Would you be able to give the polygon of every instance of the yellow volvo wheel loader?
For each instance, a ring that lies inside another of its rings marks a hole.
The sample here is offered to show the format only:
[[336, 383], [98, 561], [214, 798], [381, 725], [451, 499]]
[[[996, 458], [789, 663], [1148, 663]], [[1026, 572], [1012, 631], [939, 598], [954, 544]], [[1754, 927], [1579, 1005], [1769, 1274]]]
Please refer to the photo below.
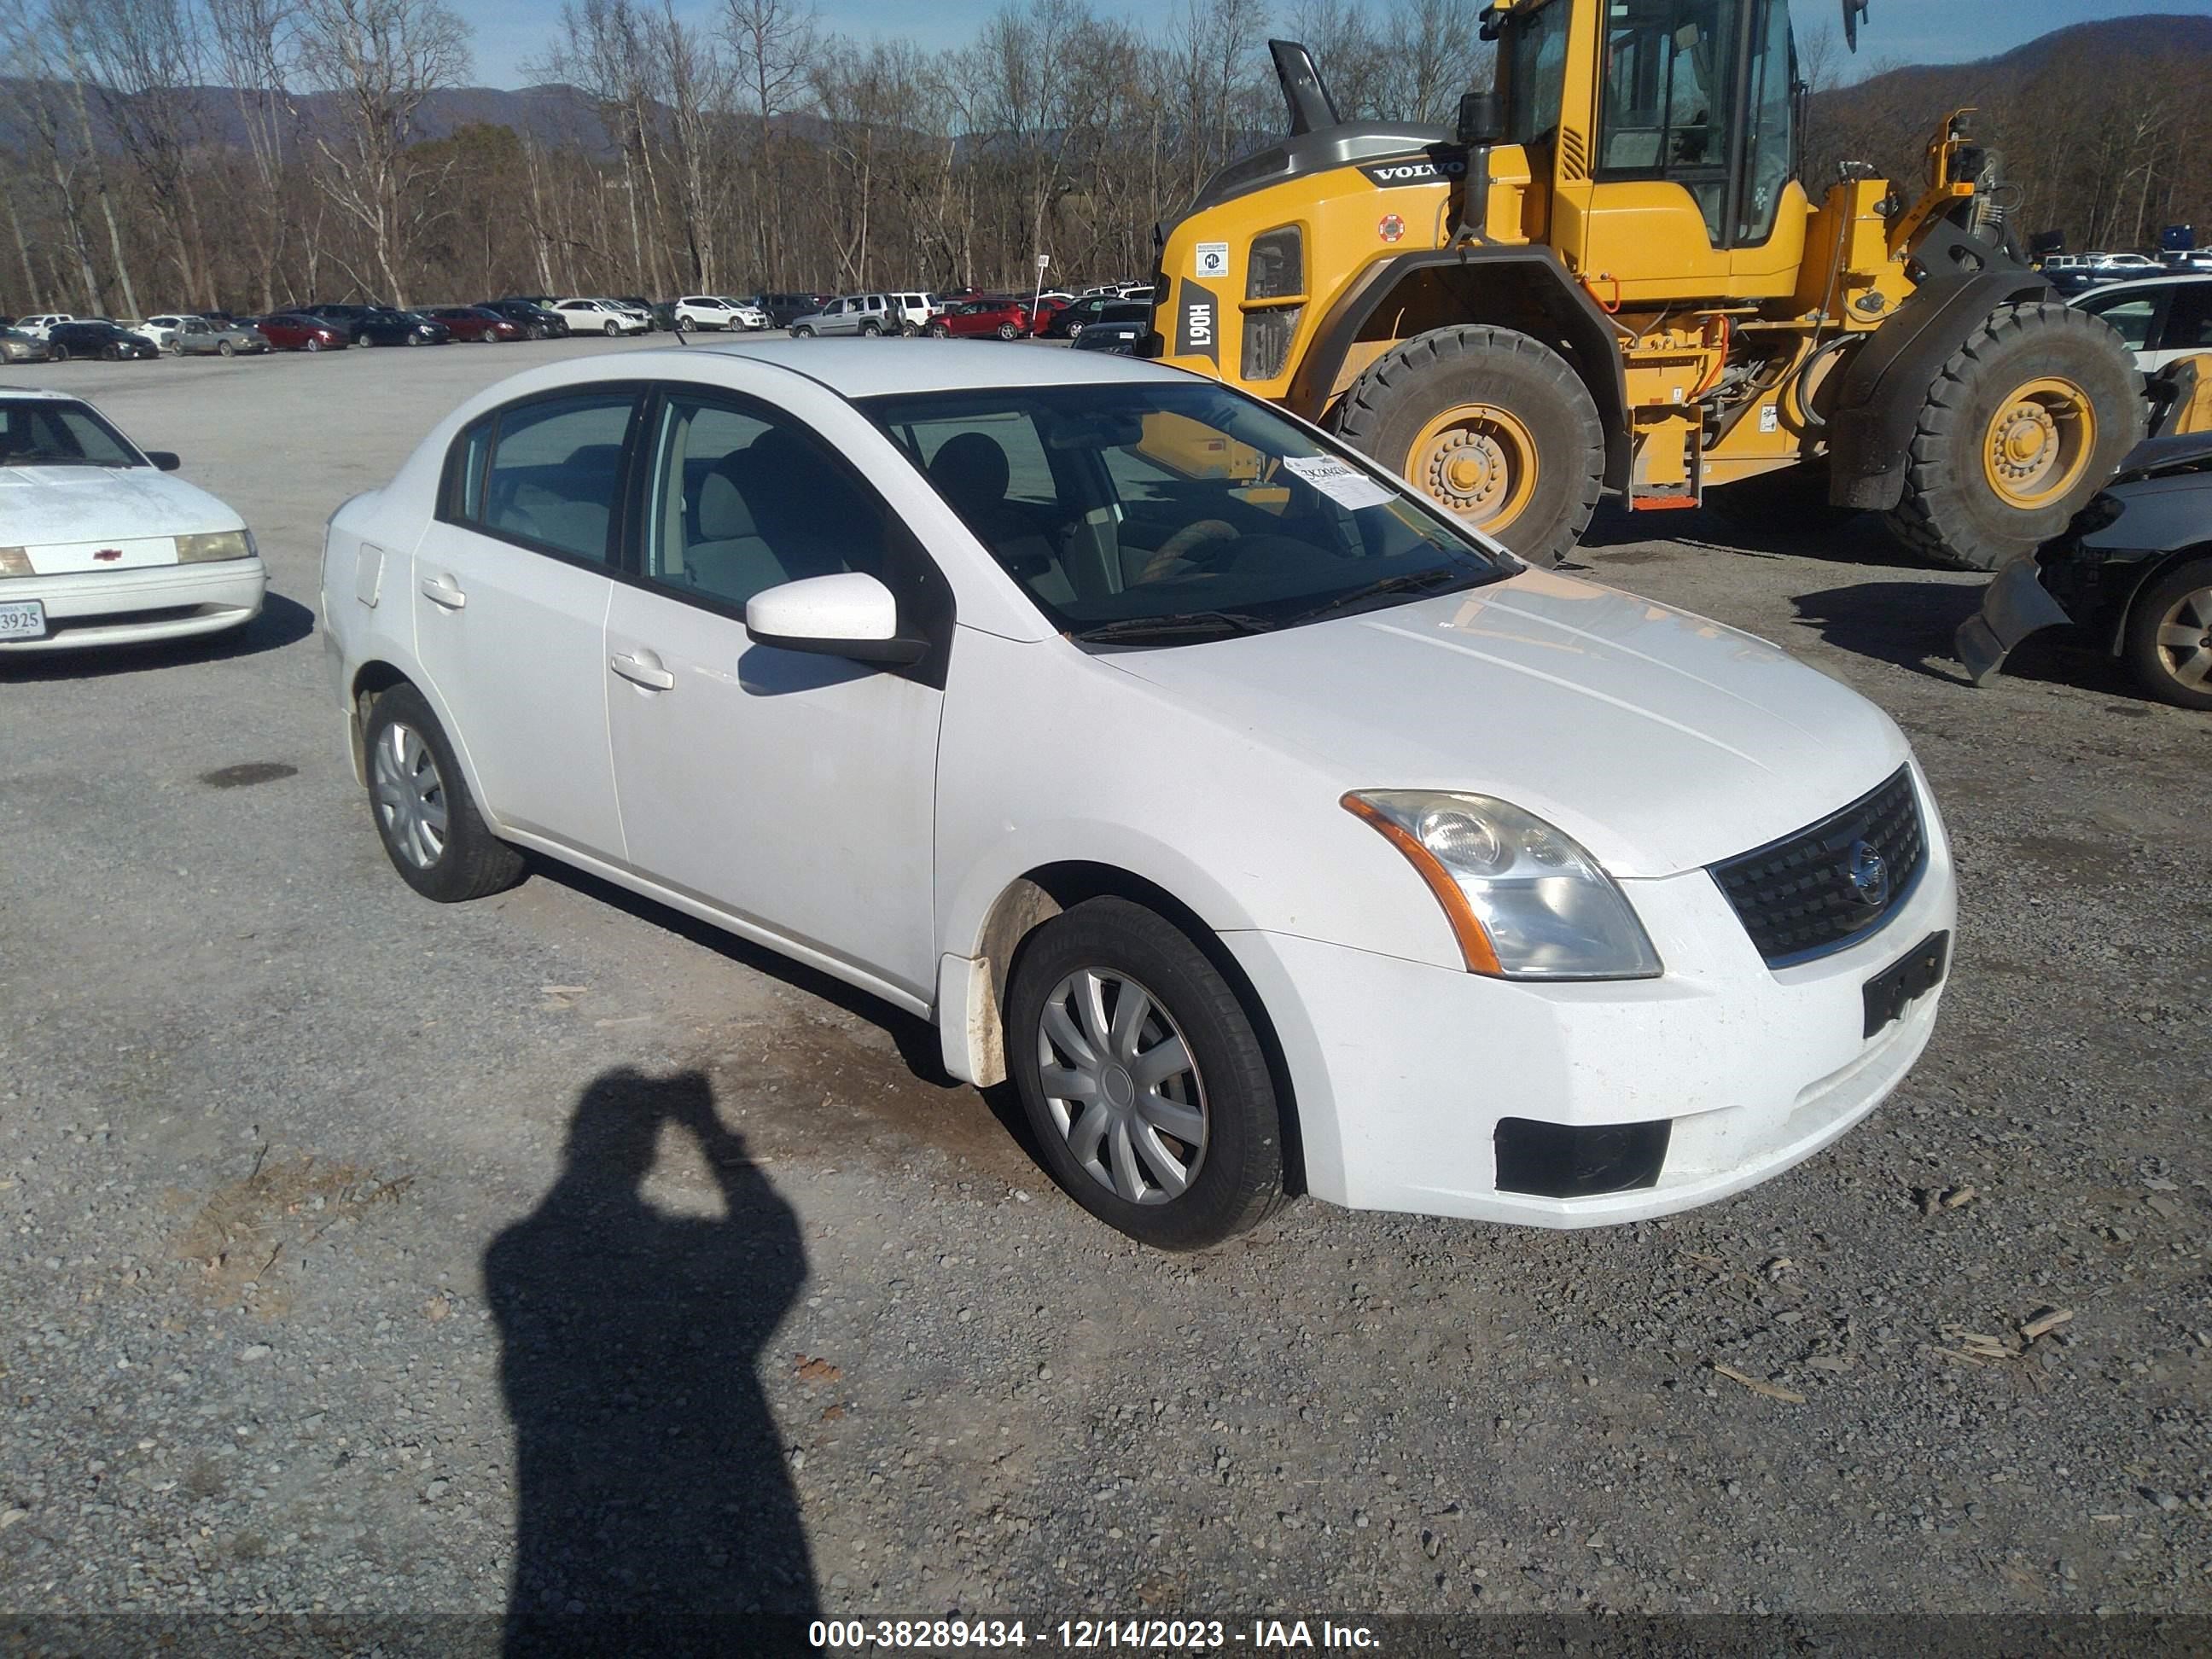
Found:
[[[1498, 0], [1483, 15], [1498, 52], [1496, 89], [1462, 98], [1456, 127], [1342, 120], [1304, 47], [1269, 43], [1291, 114], [1287, 138], [1221, 171], [1182, 219], [1161, 228], [1152, 356], [1231, 382], [1327, 425], [1523, 556], [1551, 563], [1575, 543], [1606, 489], [1637, 510], [1789, 503], [1881, 510], [1910, 548], [1945, 564], [1985, 569], [2057, 532], [2143, 434], [2142, 383], [2119, 336], [2099, 319], [2065, 307], [2019, 253], [1997, 156], [1972, 143], [1965, 111], [1947, 119], [1928, 149], [1928, 187], [1913, 198], [1854, 163], [1814, 207], [1799, 181], [1805, 93], [1797, 76], [1788, 0]], [[1852, 46], [1867, 0], [1844, 0]]]

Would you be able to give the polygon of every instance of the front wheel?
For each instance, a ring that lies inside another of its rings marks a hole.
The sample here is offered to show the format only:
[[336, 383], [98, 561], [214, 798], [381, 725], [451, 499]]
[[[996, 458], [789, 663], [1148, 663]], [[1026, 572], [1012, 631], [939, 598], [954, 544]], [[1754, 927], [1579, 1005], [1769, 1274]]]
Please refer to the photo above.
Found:
[[70, 354], [66, 345], [49, 343], [48, 356], [50, 362], [65, 362], [70, 360]]
[[801, 325], [794, 325], [790, 331], [791, 337], [796, 338], [807, 338], [813, 337], [816, 331], [813, 328]]
[[123, 349], [119, 344], [111, 343], [103, 349], [101, 355], [106, 361], [113, 362], [119, 362], [123, 360]]
[[1990, 570], [2059, 533], [2143, 435], [2146, 417], [2138, 374], [2123, 339], [2104, 319], [2053, 300], [2008, 304], [1993, 312], [1950, 359], [1928, 392], [1911, 441], [1902, 501], [1887, 516], [1888, 527], [1905, 545], [1934, 562], [1964, 569]]
[[1086, 901], [1045, 923], [1021, 945], [1007, 996], [1005, 1026], [1008, 1067], [1052, 1175], [1082, 1207], [1133, 1238], [1162, 1249], [1199, 1249], [1253, 1227], [1285, 1200], [1282, 1116], [1264, 1050], [1236, 992], [1190, 938], [1156, 912], [1118, 897]]
[[218, 342], [217, 350], [219, 355], [226, 358], [234, 356], [236, 349], [228, 339]]
[[2212, 709], [2212, 557], [2199, 557], [2179, 566], [2139, 596], [2132, 607], [2124, 641], [2124, 653], [2140, 685], [2151, 696], [2173, 705], [2195, 709]]
[[603, 332], [607, 337], [615, 337], [620, 331], [618, 324], [612, 320], [609, 320], [604, 325]]
[[1438, 507], [1539, 566], [1555, 566], [1586, 530], [1601, 491], [1606, 440], [1595, 401], [1575, 370], [1556, 352], [1532, 337], [1503, 328], [1470, 325], [1431, 331], [1400, 343], [1372, 363], [1346, 392], [1331, 416], [1334, 431], [1407, 479]]
[[930, 337], [943, 339], [950, 337], [951, 332], [949, 325], [940, 321], [928, 324], [924, 332]]
[[364, 732], [373, 817], [387, 854], [403, 878], [418, 893], [438, 902], [458, 902], [499, 891], [520, 880], [526, 866], [520, 852], [493, 836], [475, 806], [441, 726], [418, 690], [403, 683], [383, 693], [373, 705]]
[[322, 349], [321, 342], [316, 337], [309, 336], [304, 342], [301, 349], [309, 353], [319, 353]]
[[373, 342], [369, 334], [364, 331], [356, 334], [353, 343], [356, 346], [366, 349], [372, 345]]

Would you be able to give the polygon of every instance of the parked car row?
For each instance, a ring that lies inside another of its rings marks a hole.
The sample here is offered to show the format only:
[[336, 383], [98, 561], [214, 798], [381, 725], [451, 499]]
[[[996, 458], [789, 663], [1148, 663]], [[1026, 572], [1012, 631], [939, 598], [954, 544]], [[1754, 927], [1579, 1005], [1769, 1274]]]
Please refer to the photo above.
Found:
[[1150, 287], [1117, 286], [1075, 297], [1060, 289], [1033, 295], [991, 294], [967, 289], [944, 295], [911, 291], [872, 292], [837, 296], [791, 318], [787, 325], [793, 337], [924, 335], [934, 337], [1074, 338], [1112, 308], [1124, 313], [1133, 307], [1148, 316], [1154, 291]]

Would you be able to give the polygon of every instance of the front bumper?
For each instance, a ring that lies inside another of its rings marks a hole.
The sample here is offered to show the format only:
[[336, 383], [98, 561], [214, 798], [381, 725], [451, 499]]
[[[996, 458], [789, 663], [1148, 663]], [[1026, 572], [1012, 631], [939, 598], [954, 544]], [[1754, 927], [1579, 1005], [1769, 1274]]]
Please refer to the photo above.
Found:
[[43, 601], [49, 631], [44, 639], [0, 641], [0, 654], [35, 653], [107, 646], [136, 645], [220, 632], [247, 623], [261, 611], [267, 577], [262, 560], [258, 556], [204, 564], [146, 566], [120, 570], [13, 578], [0, 583], [0, 599]]
[[[1625, 884], [1668, 966], [1659, 980], [1545, 986], [1498, 981], [1292, 936], [1244, 931], [1224, 935], [1273, 1021], [1294, 1091], [1308, 1190], [1347, 1206], [1570, 1228], [1637, 1221], [1687, 1209], [1747, 1188], [1812, 1155], [1870, 1113], [1908, 1073], [1933, 1033], [1941, 986], [1910, 1002], [1899, 1019], [1868, 1037], [1863, 986], [1934, 933], [1956, 930], [1955, 885], [1947, 840], [1921, 787], [1931, 842], [1928, 868], [1883, 928], [1847, 950], [1799, 966], [1770, 970], [1706, 872]], [[1498, 1182], [1498, 1126], [1509, 1118], [1573, 1127], [1670, 1123], [1664, 1158], [1652, 1185], [1565, 1199], [1503, 1189]]]
[[2008, 653], [2027, 637], [2045, 628], [2067, 624], [2074, 620], [2043, 586], [2041, 568], [2034, 555], [2016, 556], [2000, 568], [1985, 592], [1980, 610], [1960, 626], [1954, 635], [1954, 651], [1976, 686], [1983, 685], [1996, 674]]

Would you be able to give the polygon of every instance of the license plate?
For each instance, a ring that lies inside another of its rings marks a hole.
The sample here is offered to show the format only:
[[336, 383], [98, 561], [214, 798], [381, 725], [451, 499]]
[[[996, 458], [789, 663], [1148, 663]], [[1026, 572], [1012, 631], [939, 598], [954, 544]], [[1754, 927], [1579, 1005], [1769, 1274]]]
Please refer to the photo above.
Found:
[[46, 633], [46, 621], [42, 600], [0, 601], [0, 641], [43, 639]]
[[1863, 988], [1864, 1036], [1870, 1038], [1901, 1017], [1909, 1004], [1941, 984], [1946, 969], [1950, 937], [1948, 932], [1938, 932], [1923, 939], [1911, 953], [1866, 982]]

